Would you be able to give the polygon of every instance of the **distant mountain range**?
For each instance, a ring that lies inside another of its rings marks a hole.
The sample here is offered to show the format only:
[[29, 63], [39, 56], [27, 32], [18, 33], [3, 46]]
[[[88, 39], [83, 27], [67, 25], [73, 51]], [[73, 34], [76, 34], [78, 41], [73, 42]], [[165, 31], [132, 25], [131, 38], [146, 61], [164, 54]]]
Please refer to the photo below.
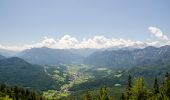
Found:
[[117, 49], [111, 49], [107, 50], [101, 49], [53, 49], [44, 47], [42, 48], [34, 48], [22, 51], [17, 56], [25, 60], [30, 63], [34, 64], [45, 65], [43, 64], [51, 65], [60, 64], [79, 63], [83, 63], [100, 67], [110, 67], [114, 68], [127, 67], [125, 68], [136, 66], [141, 66], [146, 64], [158, 62], [156, 61], [160, 60], [164, 60], [165, 63], [170, 57], [170, 46], [166, 45], [168, 46], [163, 46], [159, 48], [154, 47], [150, 46], [143, 49], [131, 49], [127, 48]]
[[[143, 49], [127, 48], [115, 49], [117, 48], [101, 49], [53, 49], [45, 47], [40, 48], [36, 48], [28, 49], [18, 53], [16, 56], [23, 59], [28, 62], [33, 64], [46, 65], [66, 64], [75, 63], [83, 63], [100, 67], [110, 67], [114, 68], [127, 67], [125, 68], [136, 66], [140, 66], [151, 63], [155, 63], [160, 60], [162, 60], [165, 62], [169, 61], [170, 55], [170, 46], [166, 45], [168, 46], [163, 46], [159, 48], [154, 47], [150, 46]], [[1, 56], [0, 58], [1, 60]]]
[[0, 62], [0, 83], [4, 83], [10, 85], [18, 85], [31, 88], [44, 90], [46, 89], [50, 89], [54, 88], [55, 81], [49, 76], [45, 72], [43, 67], [38, 65], [33, 65], [27, 62], [22, 59], [15, 57], [11, 57], [13, 58], [9, 58], [1, 59]]
[[44, 64], [51, 65], [59, 64], [63, 63], [61, 64], [76, 63], [80, 63], [82, 62], [84, 57], [77, 54], [75, 54], [69, 51], [60, 49], [52, 49], [44, 47], [42, 48], [34, 48], [26, 50], [23, 51], [18, 54], [17, 56], [29, 62], [30, 63], [35, 64], [46, 65]]
[[143, 49], [127, 50], [114, 50], [108, 51], [108, 50], [101, 52], [96, 52], [85, 58], [84, 63], [87, 64], [103, 67], [108, 67], [117, 68], [124, 67], [129, 68], [127, 67], [142, 66], [147, 64], [156, 63], [160, 61], [166, 62], [170, 61], [170, 46], [163, 46], [159, 48], [149, 46]]
[[[86, 57], [81, 56], [76, 53], [76, 50], [71, 50], [73, 51], [59, 49], [41, 48], [35, 48], [26, 50], [21, 52], [17, 55], [19, 57], [14, 57], [10, 58], [6, 57], [0, 55], [0, 83], [5, 83], [11, 85], [20, 85], [26, 87], [36, 88], [42, 90], [55, 88], [60, 86], [56, 86], [56, 81], [55, 81], [44, 71], [44, 67], [40, 66], [41, 65], [48, 64], [50, 65], [64, 63], [64, 64], [77, 63], [83, 63], [91, 65], [98, 67], [121, 68], [123, 67], [129, 69], [128, 72], [132, 74], [134, 76], [139, 76], [141, 75], [145, 77], [150, 76], [154, 77], [156, 75], [162, 77], [165, 72], [170, 70], [170, 46], [163, 46], [159, 48], [149, 46], [143, 49], [129, 49], [109, 50], [94, 52], [96, 51], [90, 52], [93, 53]], [[149, 77], [145, 79], [149, 80]], [[39, 64], [40, 65], [35, 65], [35, 64]]]

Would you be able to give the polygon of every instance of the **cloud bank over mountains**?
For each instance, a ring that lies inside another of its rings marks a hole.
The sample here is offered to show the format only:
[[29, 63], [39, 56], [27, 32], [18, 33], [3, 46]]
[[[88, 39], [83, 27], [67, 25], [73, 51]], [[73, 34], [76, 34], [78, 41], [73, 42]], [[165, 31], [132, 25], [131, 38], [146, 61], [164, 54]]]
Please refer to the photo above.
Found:
[[[46, 37], [41, 41], [36, 43], [30, 44], [26, 44], [22, 46], [8, 46], [0, 45], [0, 48], [3, 49], [18, 51], [20, 51], [26, 49], [34, 48], [45, 47], [61, 49], [68, 49], [73, 48], [77, 49], [84, 48], [93, 48], [97, 49], [104, 48], [110, 48], [114, 47], [118, 48], [129, 47], [139, 48], [143, 48], [147, 46], [157, 46], [166, 45], [170, 44], [170, 41], [168, 37], [164, 34], [163, 33], [159, 28], [153, 27], [149, 27], [148, 30], [158, 39], [153, 41], [152, 40], [140, 41], [129, 40], [120, 38], [121, 39], [111, 38], [107, 38], [103, 36], [95, 36], [91, 38], [85, 39], [85, 38], [80, 41], [74, 37], [70, 36], [71, 35], [66, 35], [59, 39], [57, 39]], [[163, 41], [163, 45], [162, 43]]]

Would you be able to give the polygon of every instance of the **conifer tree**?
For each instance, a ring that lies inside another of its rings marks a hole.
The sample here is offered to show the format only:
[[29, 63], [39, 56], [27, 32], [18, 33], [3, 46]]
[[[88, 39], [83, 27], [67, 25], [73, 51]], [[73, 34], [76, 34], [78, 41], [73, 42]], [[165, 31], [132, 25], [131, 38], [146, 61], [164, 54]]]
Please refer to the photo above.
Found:
[[0, 89], [0, 91], [3, 91], [6, 87], [6, 85], [5, 84], [1, 84]]
[[147, 90], [145, 82], [143, 77], [138, 77], [140, 78], [137, 78], [133, 87], [132, 88], [132, 98], [131, 96], [130, 100], [146, 100], [147, 98]]
[[18, 100], [19, 100], [18, 93], [19, 95], [18, 87], [16, 86], [14, 87], [15, 99]]
[[125, 100], [124, 92], [123, 94], [122, 92], [121, 99], [121, 100]]
[[84, 97], [84, 100], [92, 100], [92, 97], [90, 91], [87, 91]]
[[155, 77], [153, 88], [153, 94], [155, 95], [159, 93], [159, 87], [157, 79], [157, 77]]
[[166, 71], [165, 78], [169, 78], [169, 73], [167, 72]]
[[101, 88], [100, 91], [99, 100], [111, 100], [112, 99], [108, 94], [107, 88], [105, 87], [106, 88]]
[[130, 74], [129, 73], [128, 80], [128, 84], [126, 92], [126, 96], [127, 100], [129, 100], [131, 95], [132, 95], [132, 90], [131, 92], [132, 84], [132, 79]]
[[128, 89], [131, 89], [132, 85], [132, 81], [131, 76], [130, 74], [128, 77]]
[[166, 98], [170, 99], [170, 77], [168, 71], [165, 75], [163, 83], [161, 87], [160, 88], [161, 95], [161, 99], [165, 99]]

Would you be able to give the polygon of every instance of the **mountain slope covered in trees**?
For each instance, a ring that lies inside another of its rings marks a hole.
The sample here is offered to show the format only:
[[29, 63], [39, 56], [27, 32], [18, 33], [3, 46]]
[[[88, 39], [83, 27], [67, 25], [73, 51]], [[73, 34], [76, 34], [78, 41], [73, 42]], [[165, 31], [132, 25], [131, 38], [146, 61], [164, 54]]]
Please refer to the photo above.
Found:
[[82, 98], [84, 98], [86, 100], [94, 100], [92, 99], [99, 100], [131, 100], [169, 100], [170, 98], [170, 77], [168, 73], [166, 73], [162, 79], [162, 83], [161, 84], [157, 83], [161, 80], [157, 80], [157, 78], [155, 77], [151, 87], [148, 87], [146, 81], [145, 83], [145, 78], [141, 77], [138, 77], [134, 80], [133, 81], [130, 75], [129, 75], [126, 86], [126, 88], [120, 97], [114, 98], [112, 93], [110, 93], [106, 87], [100, 89], [100, 90], [97, 94], [93, 94], [89, 91], [86, 92]]
[[32, 88], [39, 89], [41, 90], [54, 88], [55, 81], [53, 81], [53, 79], [44, 72], [44, 68], [42, 66], [34, 65], [31, 64], [27, 62], [22, 59], [15, 57], [11, 58], [9, 58], [1, 60], [0, 61], [0, 82], [3, 83], [11, 85], [17, 85]]
[[22, 87], [14, 86], [8, 86], [4, 84], [0, 84], [0, 100], [46, 100], [45, 98], [38, 94], [34, 91], [29, 89], [26, 89]]

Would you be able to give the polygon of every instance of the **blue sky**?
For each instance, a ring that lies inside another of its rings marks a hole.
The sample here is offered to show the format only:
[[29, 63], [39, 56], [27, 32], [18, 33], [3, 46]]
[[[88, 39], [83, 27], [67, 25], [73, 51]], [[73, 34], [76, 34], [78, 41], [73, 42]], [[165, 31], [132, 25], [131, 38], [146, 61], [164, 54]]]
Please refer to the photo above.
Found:
[[153, 38], [147, 28], [151, 26], [161, 29], [166, 36], [170, 36], [170, 0], [0, 0], [0, 45], [19, 45], [30, 44], [34, 42], [40, 41], [44, 37], [48, 37], [56, 39], [61, 38], [67, 34], [81, 41], [84, 38], [91, 38], [97, 36], [103, 36], [107, 38], [114, 38], [118, 39], [120, 38], [134, 40], [144, 41], [149, 38]]

